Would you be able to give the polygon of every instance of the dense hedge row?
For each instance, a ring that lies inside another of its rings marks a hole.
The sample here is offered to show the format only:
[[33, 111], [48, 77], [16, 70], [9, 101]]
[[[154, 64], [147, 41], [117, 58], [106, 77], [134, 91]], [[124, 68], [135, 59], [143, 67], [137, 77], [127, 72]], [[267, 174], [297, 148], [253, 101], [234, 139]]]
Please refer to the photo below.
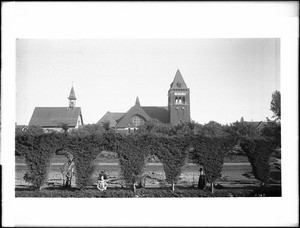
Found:
[[[117, 152], [120, 166], [123, 177], [126, 182], [134, 185], [137, 180], [142, 176], [144, 167], [149, 156], [155, 155], [163, 164], [167, 182], [172, 184], [173, 189], [178, 180], [183, 167], [189, 155], [193, 162], [204, 167], [207, 179], [212, 183], [221, 176], [221, 173], [225, 155], [236, 144], [237, 138], [225, 132], [210, 134], [206, 131], [194, 130], [188, 125], [181, 127], [170, 127], [166, 126], [160, 127], [153, 123], [144, 126], [136, 133], [125, 135], [109, 130], [98, 127], [89, 126], [87, 131], [81, 129], [67, 133], [57, 133], [43, 134], [42, 131], [35, 129], [24, 132], [17, 132], [16, 137], [16, 151], [25, 157], [29, 169], [24, 178], [34, 186], [39, 189], [46, 181], [51, 159], [52, 156], [59, 151], [68, 151], [74, 156], [76, 183], [77, 187], [81, 188], [85, 188], [91, 184], [91, 177], [94, 171], [94, 161], [99, 153], [103, 150], [113, 151]], [[269, 169], [267, 164], [273, 150], [273, 145], [272, 141], [259, 137], [256, 140], [246, 136], [241, 144], [242, 148], [246, 153], [250, 161], [253, 168], [255, 177], [263, 182], [266, 182], [269, 174]]]

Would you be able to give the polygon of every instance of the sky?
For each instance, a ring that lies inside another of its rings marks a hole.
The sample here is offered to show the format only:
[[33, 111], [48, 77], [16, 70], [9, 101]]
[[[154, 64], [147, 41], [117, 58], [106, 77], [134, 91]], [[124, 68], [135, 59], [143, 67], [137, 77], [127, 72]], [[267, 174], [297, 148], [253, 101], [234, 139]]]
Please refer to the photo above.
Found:
[[235, 122], [242, 117], [247, 121], [261, 121], [273, 115], [270, 109], [271, 95], [276, 90], [280, 90], [280, 40], [273, 38], [239, 38], [222, 38], [206, 39], [201, 39], [37, 39], [16, 39], [16, 124], [28, 124], [35, 107], [63, 107], [68, 105], [68, 95], [73, 84], [77, 100], [77, 107], [81, 107], [84, 124], [96, 124], [107, 111], [116, 112], [126, 112], [134, 105], [137, 95], [142, 106], [167, 106], [167, 92], [178, 68], [190, 90], [191, 108], [191, 119], [202, 124], [207, 123], [212, 120], [224, 124]]

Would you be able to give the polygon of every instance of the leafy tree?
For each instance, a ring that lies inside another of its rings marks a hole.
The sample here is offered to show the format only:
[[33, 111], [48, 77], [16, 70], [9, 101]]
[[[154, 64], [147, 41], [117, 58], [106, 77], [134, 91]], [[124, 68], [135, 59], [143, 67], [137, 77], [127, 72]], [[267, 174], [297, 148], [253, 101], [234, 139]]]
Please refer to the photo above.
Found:
[[280, 122], [277, 122], [269, 120], [265, 123], [263, 130], [262, 128], [261, 132], [262, 136], [270, 138], [272, 138], [275, 142], [276, 147], [279, 148], [277, 147], [281, 148], [281, 126]]
[[274, 115], [272, 116], [276, 119], [274, 120], [280, 120], [281, 118], [281, 96], [280, 92], [276, 90], [272, 95], [271, 108], [270, 110], [272, 111]]
[[107, 130], [100, 124], [89, 124], [85, 125], [81, 125], [78, 129], [71, 129], [73, 130], [69, 133], [72, 135], [84, 136], [93, 135], [101, 135]]
[[107, 132], [110, 128], [110, 121], [108, 120], [102, 123], [102, 126]]
[[245, 122], [244, 121], [240, 122], [236, 121], [237, 122], [230, 124], [232, 125], [226, 126], [224, 127], [224, 131], [235, 138], [235, 139], [239, 141], [241, 138], [246, 137], [252, 137], [259, 136], [260, 134], [259, 130], [253, 124]]
[[62, 123], [61, 126], [62, 130], [63, 128], [64, 133], [67, 133], [69, 128], [68, 124], [66, 123]]
[[169, 124], [165, 124], [155, 119], [150, 119], [150, 120], [146, 122], [142, 125], [139, 128], [137, 132], [140, 133], [150, 133], [148, 132], [154, 133], [160, 135], [176, 135], [176, 131], [175, 127]]
[[210, 121], [209, 123], [203, 125], [199, 124], [195, 126], [195, 134], [198, 135], [210, 137], [224, 136], [227, 134], [224, 129], [224, 127], [220, 124], [214, 121]]

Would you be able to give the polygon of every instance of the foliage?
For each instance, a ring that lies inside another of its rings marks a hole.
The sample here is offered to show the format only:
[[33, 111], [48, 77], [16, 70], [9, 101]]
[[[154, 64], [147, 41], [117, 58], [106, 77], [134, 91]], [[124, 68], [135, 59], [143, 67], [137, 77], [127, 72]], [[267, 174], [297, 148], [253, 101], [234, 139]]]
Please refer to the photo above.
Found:
[[224, 131], [238, 141], [245, 137], [256, 137], [260, 135], [260, 133], [259, 131], [253, 124], [242, 121], [240, 122], [237, 121], [227, 126], [224, 127]]
[[75, 166], [75, 171], [76, 183], [77, 187], [81, 188], [85, 188], [92, 184], [92, 175], [95, 169], [94, 161], [97, 157], [99, 151], [94, 147], [101, 146], [104, 141], [104, 137], [98, 137], [95, 135], [88, 135], [83, 137], [76, 135], [71, 135], [66, 139], [68, 140], [67, 144], [67, 148], [72, 154], [74, 158]]
[[67, 123], [61, 123], [61, 128], [63, 129], [64, 133], [67, 133], [69, 129], [69, 127]]
[[151, 119], [143, 124], [144, 125], [140, 126], [137, 132], [140, 133], [152, 133], [158, 135], [162, 135], [166, 136], [166, 135], [170, 136], [179, 135], [185, 135], [192, 134], [193, 130], [194, 130], [195, 124], [194, 122], [189, 123], [185, 123], [179, 124], [175, 126], [170, 124], [161, 123], [161, 122], [155, 119]]
[[256, 190], [250, 189], [216, 189], [214, 194], [209, 193], [211, 192], [190, 188], [176, 189], [175, 191], [171, 191], [166, 189], [140, 189], [135, 193], [128, 189], [108, 189], [102, 192], [96, 189], [86, 189], [80, 190], [78, 189], [64, 190], [57, 188], [48, 189], [44, 189], [40, 191], [34, 191], [27, 189], [16, 189], [15, 194], [16, 197], [35, 197], [68, 198], [132, 198], [136, 197], [143, 198], [161, 198], [165, 197], [169, 198], [178, 197], [247, 197], [251, 197], [255, 196], [260, 193], [264, 193], [266, 197], [267, 196], [281, 196], [281, 189], [267, 189], [263, 192]]
[[127, 183], [132, 183], [132, 184], [136, 181], [136, 177], [142, 175], [145, 164], [147, 153], [148, 152], [142, 144], [143, 143], [141, 140], [142, 136], [141, 136], [137, 134], [133, 134], [125, 136], [121, 136], [118, 141], [117, 151], [118, 155], [121, 172], [124, 179]]
[[275, 141], [276, 145], [276, 147], [281, 148], [281, 126], [280, 122], [277, 122], [269, 120], [265, 123], [264, 127], [261, 132], [262, 136], [266, 137], [271, 138]]
[[267, 183], [269, 179], [270, 173], [270, 166], [269, 162], [271, 155], [272, 154], [274, 150], [276, 145], [274, 141], [274, 140], [268, 138], [262, 137], [250, 137], [248, 138], [244, 138], [240, 145], [245, 152], [250, 162], [252, 167], [253, 173], [256, 179], [260, 180], [262, 184]]
[[276, 119], [274, 120], [280, 120], [281, 118], [281, 96], [280, 92], [276, 90], [272, 95], [271, 107], [270, 109], [273, 113], [274, 115], [272, 116]]
[[203, 125], [199, 124], [198, 123], [195, 127], [195, 134], [198, 135], [210, 137], [224, 136], [227, 134], [224, 129], [224, 126], [214, 121], [210, 121], [209, 123]]
[[208, 182], [214, 182], [217, 178], [221, 177], [221, 174], [225, 155], [235, 144], [235, 139], [228, 137], [205, 137], [200, 135], [194, 137], [192, 141], [192, 149], [190, 153], [191, 158], [193, 162], [199, 165], [204, 167], [204, 171]]
[[75, 135], [85, 137], [83, 136], [92, 135], [101, 135], [105, 133], [106, 129], [100, 124], [87, 124], [85, 125], [80, 125], [79, 128], [75, 129], [73, 129], [70, 131], [70, 135]]
[[185, 164], [187, 158], [188, 152], [188, 148], [189, 144], [185, 137], [181, 136], [171, 136], [159, 137], [155, 136], [152, 140], [151, 147], [152, 153], [158, 157], [163, 164], [165, 174], [166, 178], [166, 182], [173, 184], [176, 184], [179, 178], [182, 171], [182, 168]]
[[[51, 166], [51, 159], [56, 149], [57, 145], [57, 134], [53, 133], [49, 134], [44, 134], [24, 137], [27, 138], [26, 143], [24, 140], [23, 142], [24, 136], [17, 136], [16, 142], [17, 141], [18, 148], [22, 148], [22, 154], [25, 158], [28, 169], [24, 176], [24, 180], [32, 184], [34, 187], [39, 189], [45, 182], [47, 180], [50, 164]], [[20, 137], [23, 139], [20, 141]]]
[[106, 121], [102, 123], [102, 127], [106, 130], [108, 131], [110, 128], [110, 122], [111, 121], [107, 120]]

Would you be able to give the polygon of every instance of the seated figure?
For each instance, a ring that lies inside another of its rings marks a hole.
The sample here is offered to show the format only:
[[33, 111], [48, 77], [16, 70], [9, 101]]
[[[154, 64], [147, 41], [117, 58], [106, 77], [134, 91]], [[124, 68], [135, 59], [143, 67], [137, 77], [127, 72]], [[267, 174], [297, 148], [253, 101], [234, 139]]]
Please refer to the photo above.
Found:
[[103, 191], [107, 189], [108, 185], [105, 179], [106, 175], [104, 173], [100, 173], [99, 175], [97, 187], [100, 191]]

